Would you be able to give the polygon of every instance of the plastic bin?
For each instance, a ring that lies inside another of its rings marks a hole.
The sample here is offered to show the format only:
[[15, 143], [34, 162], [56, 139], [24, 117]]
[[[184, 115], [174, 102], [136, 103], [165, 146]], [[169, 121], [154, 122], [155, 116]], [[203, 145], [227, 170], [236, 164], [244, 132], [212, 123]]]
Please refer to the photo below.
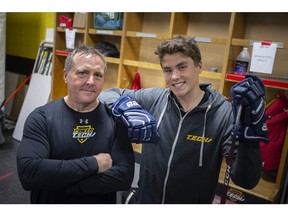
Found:
[[115, 30], [122, 30], [123, 22], [123, 12], [95, 12], [94, 15], [94, 28], [96, 29]]

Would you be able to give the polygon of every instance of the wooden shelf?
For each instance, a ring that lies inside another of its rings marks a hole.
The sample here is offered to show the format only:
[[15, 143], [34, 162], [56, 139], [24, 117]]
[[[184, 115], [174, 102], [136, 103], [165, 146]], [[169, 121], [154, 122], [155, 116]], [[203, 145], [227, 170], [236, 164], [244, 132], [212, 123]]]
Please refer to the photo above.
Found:
[[[105, 56], [105, 61], [106, 59], [107, 63], [118, 64], [120, 63], [120, 60], [118, 58], [106, 57]], [[55, 54], [58, 56], [62, 56], [66, 57], [68, 56], [70, 52], [68, 51], [59, 50], [55, 50]]]
[[105, 59], [107, 63], [118, 64], [120, 63], [120, 59], [119, 58], [105, 57]]
[[[229, 99], [231, 86], [244, 79], [244, 76], [232, 75], [236, 58], [244, 46], [251, 52], [253, 48], [253, 42], [258, 42], [264, 40], [270, 40], [278, 45], [272, 75], [256, 74], [262, 78], [266, 88], [266, 98], [280, 91], [288, 96], [288, 77], [287, 73], [288, 63], [287, 59], [288, 53], [287, 27], [288, 13], [224, 13], [202, 12], [198, 13], [166, 12], [162, 13], [146, 12], [124, 12], [123, 30], [103, 30], [94, 28], [94, 13], [87, 13], [85, 29], [77, 29], [75, 43], [75, 47], [83, 44], [92, 45], [105, 41], [113, 44], [120, 50], [120, 58], [105, 57], [109, 64], [104, 89], [114, 87], [131, 88], [135, 72], [141, 73], [141, 88], [152, 87], [166, 87], [158, 57], [154, 53], [156, 46], [162, 41], [178, 34], [189, 35], [194, 35], [201, 51], [203, 66], [203, 70], [200, 76], [201, 82], [211, 82], [213, 87]], [[53, 55], [52, 84], [51, 100], [56, 99], [67, 94], [66, 87], [61, 73], [64, 69], [65, 57], [70, 53], [65, 50], [65, 28], [59, 26], [58, 20], [61, 15], [73, 18], [74, 12], [64, 13], [55, 13], [56, 20], [55, 27], [55, 38], [54, 43], [55, 55]], [[279, 170], [275, 182], [270, 182], [262, 178], [257, 186], [251, 191], [240, 188], [231, 182], [231, 186], [237, 189], [268, 201], [273, 202], [279, 193], [282, 185], [283, 177], [283, 172], [287, 172], [284, 165], [287, 161], [288, 133], [283, 148]], [[133, 144], [134, 151], [141, 154], [142, 144]], [[223, 170], [227, 166], [222, 166], [219, 182], [223, 181]], [[210, 72], [208, 68], [218, 68], [218, 72]]]
[[[262, 80], [265, 86], [268, 87], [277, 88], [281, 89], [288, 90], [288, 77], [279, 77], [264, 75], [259, 75], [257, 74]], [[244, 76], [235, 75], [231, 74], [226, 74], [226, 80], [229, 81], [238, 82], [244, 80]]]
[[[264, 175], [262, 175], [258, 184], [256, 187], [250, 190], [245, 189], [238, 186], [234, 184], [232, 180], [230, 180], [229, 186], [238, 190], [259, 198], [262, 199], [270, 201], [271, 203], [273, 202], [275, 198], [277, 193], [278, 193], [278, 189], [275, 187], [276, 183], [272, 180], [268, 180], [264, 178]], [[226, 170], [226, 164], [223, 160], [219, 178], [219, 183], [224, 184], [224, 178]]]
[[126, 36], [129, 37], [147, 38], [162, 39], [166, 39], [170, 38], [170, 34], [166, 33], [151, 33], [139, 32], [131, 31], [127, 31]]
[[198, 43], [206, 43], [221, 44], [225, 44], [227, 43], [227, 39], [223, 38], [207, 38], [195, 37], [195, 39], [197, 42]]
[[[246, 47], [253, 46], [253, 43], [256, 42], [263, 42], [261, 41], [254, 40], [244, 39], [235, 39], [237, 38], [233, 39], [232, 40], [231, 44], [237, 46], [241, 46]], [[277, 48], [279, 48], [288, 49], [288, 42], [284, 42], [270, 41], [272, 42], [276, 44], [277, 44]]]
[[70, 52], [69, 51], [59, 50], [55, 50], [55, 54], [59, 56], [63, 56], [67, 57], [68, 56]]
[[155, 64], [146, 62], [142, 62], [131, 60], [123, 60], [123, 65], [130, 66], [138, 67], [139, 68], [143, 68], [155, 70], [162, 70], [160, 65], [159, 64]]
[[93, 34], [97, 35], [96, 34], [100, 35], [121, 36], [123, 35], [123, 31], [119, 30], [108, 30], [92, 29], [90, 28], [88, 31], [89, 34]]
[[200, 77], [203, 77], [211, 79], [220, 80], [222, 76], [222, 74], [218, 72], [203, 71], [202, 72], [200, 75]]
[[[76, 34], [84, 34], [85, 33], [85, 29], [78, 29], [74, 28], [76, 30]], [[56, 27], [57, 32], [61, 32], [65, 33], [65, 29], [67, 28], [61, 27]], [[69, 29], [72, 30], [73, 28]]]

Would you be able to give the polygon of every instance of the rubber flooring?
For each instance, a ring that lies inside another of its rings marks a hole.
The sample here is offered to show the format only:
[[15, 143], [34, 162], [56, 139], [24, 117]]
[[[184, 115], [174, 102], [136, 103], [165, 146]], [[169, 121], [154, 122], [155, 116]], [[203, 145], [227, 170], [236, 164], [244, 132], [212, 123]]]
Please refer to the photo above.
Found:
[[19, 180], [17, 172], [16, 157], [16, 153], [19, 146], [19, 142], [11, 137], [14, 129], [4, 129], [3, 133], [5, 141], [0, 147], [0, 204], [26, 204], [30, 203], [30, 192], [24, 190]]

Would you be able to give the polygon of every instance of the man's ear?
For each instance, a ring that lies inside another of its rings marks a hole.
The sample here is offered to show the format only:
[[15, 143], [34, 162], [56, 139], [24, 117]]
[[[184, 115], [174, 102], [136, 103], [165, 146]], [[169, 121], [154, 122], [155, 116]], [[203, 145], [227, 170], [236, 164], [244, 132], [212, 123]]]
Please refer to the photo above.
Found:
[[63, 80], [64, 79], [65, 84], [67, 84], [67, 73], [64, 68]]

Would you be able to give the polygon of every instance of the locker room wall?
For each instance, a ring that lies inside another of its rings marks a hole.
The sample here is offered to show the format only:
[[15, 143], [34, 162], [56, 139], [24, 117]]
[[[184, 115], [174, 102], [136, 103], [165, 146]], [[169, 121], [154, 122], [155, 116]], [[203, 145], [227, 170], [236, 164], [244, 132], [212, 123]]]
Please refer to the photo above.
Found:
[[2, 13], [1, 11], [0, 16], [0, 104], [4, 101], [5, 95], [5, 47], [6, 41], [5, 43], [6, 35], [6, 13]]

